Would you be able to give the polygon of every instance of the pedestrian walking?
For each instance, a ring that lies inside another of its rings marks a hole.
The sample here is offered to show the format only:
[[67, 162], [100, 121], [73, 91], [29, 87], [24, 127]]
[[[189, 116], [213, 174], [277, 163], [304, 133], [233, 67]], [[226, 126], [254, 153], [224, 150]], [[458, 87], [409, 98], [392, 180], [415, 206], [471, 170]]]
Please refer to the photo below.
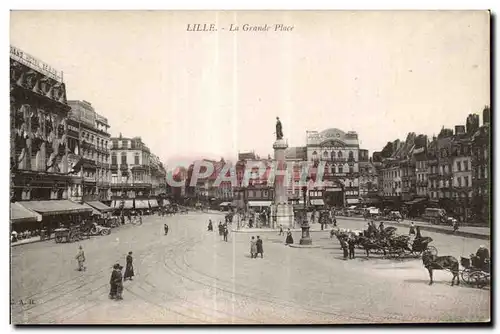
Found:
[[352, 236], [350, 239], [349, 237], [348, 243], [349, 255], [349, 259], [354, 259], [355, 257], [355, 240]]
[[287, 235], [285, 242], [286, 245], [293, 244], [294, 242], [291, 231], [290, 232], [290, 228], [289, 230], [288, 228]]
[[130, 251], [127, 256], [126, 259], [126, 266], [124, 276], [124, 280], [128, 280], [126, 279], [132, 280], [135, 275], [134, 272], [133, 264], [132, 251]]
[[122, 300], [123, 286], [122, 272], [123, 266], [119, 265], [118, 266], [117, 273], [114, 281], [116, 285], [116, 295], [115, 300]]
[[280, 223], [279, 236], [284, 235], [283, 227]]
[[250, 248], [251, 258], [256, 258], [257, 250], [257, 246], [254, 235], [251, 237]]
[[119, 274], [118, 272], [119, 268], [119, 264], [115, 264], [113, 267], [113, 268], [110, 279], [110, 288], [109, 297], [110, 299], [114, 299], [116, 298], [117, 290], [117, 286], [116, 282]]
[[167, 235], [169, 231], [169, 228], [167, 224], [165, 222], [164, 227], [164, 235]]
[[257, 248], [256, 258], [258, 254], [260, 254], [262, 259], [263, 257], [263, 243], [262, 238], [261, 240], [259, 236], [257, 236], [256, 246]]
[[75, 258], [77, 258], [76, 259], [78, 263], [78, 271], [83, 271], [86, 269], [84, 265], [85, 259], [85, 255], [82, 247], [80, 244], [79, 249], [79, 250]]
[[223, 237], [225, 242], [229, 241], [228, 240], [228, 227], [226, 226], [224, 226], [223, 233]]

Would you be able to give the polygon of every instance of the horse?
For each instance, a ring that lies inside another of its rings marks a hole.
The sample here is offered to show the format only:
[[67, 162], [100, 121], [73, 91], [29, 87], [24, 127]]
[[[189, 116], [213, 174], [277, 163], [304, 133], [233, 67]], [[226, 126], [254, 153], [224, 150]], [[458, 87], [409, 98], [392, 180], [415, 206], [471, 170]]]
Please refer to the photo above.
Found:
[[437, 256], [428, 251], [424, 251], [422, 255], [422, 259], [424, 267], [428, 270], [430, 279], [429, 285], [433, 285], [433, 270], [448, 270], [452, 273], [453, 277], [452, 276], [451, 286], [454, 286], [455, 277], [457, 280], [456, 286], [460, 284], [459, 275], [459, 261], [455, 257], [451, 256]]
[[370, 250], [382, 250], [384, 254], [385, 257], [386, 255], [386, 242], [383, 242], [378, 240], [374, 240], [370, 239], [365, 236], [360, 236], [358, 239], [358, 244], [362, 246], [366, 252], [368, 258]]

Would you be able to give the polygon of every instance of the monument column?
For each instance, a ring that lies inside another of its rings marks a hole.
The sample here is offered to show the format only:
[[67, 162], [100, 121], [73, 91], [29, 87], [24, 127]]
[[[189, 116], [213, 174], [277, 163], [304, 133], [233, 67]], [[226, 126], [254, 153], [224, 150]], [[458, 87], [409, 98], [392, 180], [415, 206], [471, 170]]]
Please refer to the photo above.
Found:
[[[275, 226], [272, 228], [279, 228], [280, 224], [285, 229], [293, 227], [294, 217], [293, 206], [288, 203], [288, 198], [285, 186], [285, 176], [275, 176], [274, 189], [274, 198], [273, 203], [275, 220]], [[288, 146], [285, 140], [281, 139], [277, 139], [273, 145], [275, 162], [277, 164], [276, 169], [282, 171], [286, 169], [285, 151]]]

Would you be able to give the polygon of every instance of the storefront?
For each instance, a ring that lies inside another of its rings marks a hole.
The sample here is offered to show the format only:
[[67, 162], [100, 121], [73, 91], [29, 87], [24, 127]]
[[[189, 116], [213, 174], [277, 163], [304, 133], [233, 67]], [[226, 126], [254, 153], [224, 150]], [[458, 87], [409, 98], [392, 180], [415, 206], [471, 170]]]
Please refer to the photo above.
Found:
[[83, 219], [88, 219], [92, 212], [92, 208], [67, 200], [48, 200], [44, 201], [31, 201], [17, 202], [25, 208], [41, 215], [42, 217], [40, 229], [46, 230], [49, 235], [53, 230], [61, 226], [69, 226], [81, 223]]

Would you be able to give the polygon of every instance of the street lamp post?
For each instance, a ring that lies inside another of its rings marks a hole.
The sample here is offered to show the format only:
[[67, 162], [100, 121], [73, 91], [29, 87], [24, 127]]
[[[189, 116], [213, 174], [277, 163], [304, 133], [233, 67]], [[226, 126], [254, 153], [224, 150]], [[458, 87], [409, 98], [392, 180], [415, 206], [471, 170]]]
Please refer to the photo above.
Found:
[[304, 200], [304, 207], [300, 209], [301, 211], [301, 223], [302, 235], [300, 241], [300, 245], [310, 245], [312, 244], [312, 240], [310, 236], [310, 230], [309, 232], [310, 227], [307, 216], [307, 207], [308, 209], [307, 200], [307, 186], [303, 186], [302, 188]]

